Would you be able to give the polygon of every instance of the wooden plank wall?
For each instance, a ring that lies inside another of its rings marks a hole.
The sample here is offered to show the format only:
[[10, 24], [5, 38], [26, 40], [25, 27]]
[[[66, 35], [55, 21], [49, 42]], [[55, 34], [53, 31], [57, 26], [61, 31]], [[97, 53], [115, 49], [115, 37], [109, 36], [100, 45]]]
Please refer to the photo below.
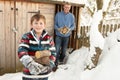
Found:
[[[83, 46], [89, 47], [90, 46], [89, 39], [90, 36], [88, 35], [90, 30], [90, 26], [81, 26], [80, 29], [80, 34], [81, 36], [78, 40], [78, 44], [79, 44], [78, 48], [81, 48]], [[107, 24], [105, 25], [99, 26], [98, 28], [100, 32], [104, 38], [108, 36], [108, 32], [109, 33], [113, 32], [120, 28], [120, 24]]]
[[80, 38], [78, 38], [78, 48], [81, 48], [83, 46], [89, 47], [90, 46], [89, 42], [89, 38], [88, 34], [90, 30], [90, 26], [80, 26]]
[[3, 12], [0, 12], [0, 48], [1, 46], [0, 51], [0, 74], [2, 74], [8, 71], [9, 72], [14, 72], [15, 70], [15, 58], [14, 54], [15, 56], [14, 43], [14, 34], [12, 30], [14, 24], [13, 20], [13, 16], [12, 18], [14, 12], [13, 11], [12, 12], [10, 8], [15, 5], [14, 4], [12, 1], [6, 2], [8, 1], [0, 1], [0, 10]]
[[104, 37], [106, 37], [108, 33], [109, 32], [113, 32], [120, 28], [120, 24], [107, 24], [100, 27], [99, 25], [99, 30], [103, 36]]
[[6, 66], [1, 64], [5, 64], [5, 42], [4, 39], [5, 41], [5, 36], [4, 31], [5, 27], [3, 27], [4, 25], [3, 26], [4, 22], [3, 24], [4, 20], [3, 11], [4, 13], [3, 6], [4, 8], [3, 2], [0, 1], [0, 3], [3, 3], [1, 4], [0, 5], [0, 29], [1, 27], [0, 32], [0, 73], [1, 75], [3, 71], [4, 73], [4, 67]]

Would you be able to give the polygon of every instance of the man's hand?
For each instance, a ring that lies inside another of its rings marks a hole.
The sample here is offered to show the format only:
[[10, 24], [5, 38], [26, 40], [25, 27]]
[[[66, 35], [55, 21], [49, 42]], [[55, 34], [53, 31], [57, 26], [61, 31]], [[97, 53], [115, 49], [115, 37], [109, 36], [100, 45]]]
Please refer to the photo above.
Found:
[[63, 28], [58, 28], [58, 30], [62, 35], [63, 33], [62, 32]]
[[66, 26], [64, 27], [63, 28], [63, 34], [66, 34], [70, 32], [70, 29]]
[[65, 34], [66, 34], [68, 30], [67, 26], [64, 26], [62, 30], [62, 33]]
[[65, 35], [65, 34], [69, 33], [70, 29], [66, 26], [63, 27], [58, 29], [60, 33]]

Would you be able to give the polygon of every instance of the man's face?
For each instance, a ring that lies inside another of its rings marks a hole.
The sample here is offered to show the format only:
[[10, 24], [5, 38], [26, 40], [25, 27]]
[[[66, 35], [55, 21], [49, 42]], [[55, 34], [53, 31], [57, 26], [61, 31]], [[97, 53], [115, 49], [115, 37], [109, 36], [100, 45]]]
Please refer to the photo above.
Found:
[[65, 4], [63, 8], [65, 13], [67, 14], [70, 10], [71, 6], [72, 5]]

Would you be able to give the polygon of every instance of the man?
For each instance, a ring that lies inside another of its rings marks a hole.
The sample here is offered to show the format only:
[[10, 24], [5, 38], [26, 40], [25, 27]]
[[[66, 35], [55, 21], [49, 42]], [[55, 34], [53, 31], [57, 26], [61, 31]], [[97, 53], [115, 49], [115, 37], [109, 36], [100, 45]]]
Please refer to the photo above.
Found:
[[65, 55], [67, 47], [68, 47], [69, 37], [71, 34], [73, 29], [74, 31], [75, 25], [75, 19], [73, 14], [71, 12], [70, 14], [71, 5], [69, 3], [65, 3], [63, 6], [63, 11], [57, 13], [55, 17], [55, 27], [54, 25], [55, 29], [55, 36], [56, 34], [55, 39], [56, 53], [57, 53], [56, 66], [58, 63], [58, 61], [63, 62]]

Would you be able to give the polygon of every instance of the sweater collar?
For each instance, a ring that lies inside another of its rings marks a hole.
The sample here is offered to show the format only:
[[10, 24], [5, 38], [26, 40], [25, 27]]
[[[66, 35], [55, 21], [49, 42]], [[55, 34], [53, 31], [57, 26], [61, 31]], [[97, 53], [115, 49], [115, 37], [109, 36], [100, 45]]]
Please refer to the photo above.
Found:
[[[30, 32], [34, 38], [37, 42], [38, 44], [39, 42], [39, 41], [36, 36], [35, 30], [32, 29]], [[44, 30], [43, 31], [40, 38], [44, 38], [48, 33]]]

